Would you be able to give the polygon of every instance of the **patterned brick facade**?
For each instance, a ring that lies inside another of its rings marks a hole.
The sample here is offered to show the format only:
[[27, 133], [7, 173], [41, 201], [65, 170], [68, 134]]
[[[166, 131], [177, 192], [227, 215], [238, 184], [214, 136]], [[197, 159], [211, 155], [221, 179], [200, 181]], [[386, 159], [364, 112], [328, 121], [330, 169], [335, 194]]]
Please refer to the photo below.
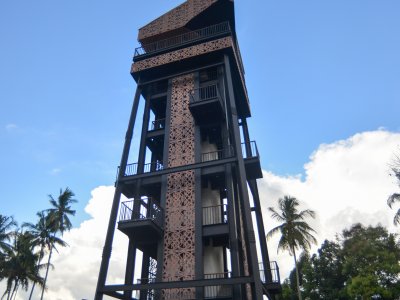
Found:
[[219, 39], [200, 44], [174, 51], [159, 55], [155, 57], [150, 58], [139, 61], [132, 64], [131, 73], [137, 72], [152, 68], [174, 62], [178, 61], [192, 57], [204, 54], [230, 47], [233, 47], [232, 41], [232, 37], [226, 37]]
[[170, 31], [174, 31], [183, 28], [189, 21], [215, 3], [218, 0], [189, 0], [165, 14], [140, 29], [138, 38], [141, 42], [152, 37], [163, 34]]
[[[195, 261], [195, 180], [194, 171], [187, 171], [169, 174], [167, 180], [167, 189], [165, 211], [165, 220], [163, 274], [163, 281], [169, 281], [190, 280], [194, 279]], [[172, 79], [171, 106], [170, 128], [169, 137], [168, 160], [168, 167], [173, 167], [190, 164], [194, 163], [195, 156], [194, 141], [194, 121], [189, 110], [189, 92], [194, 89], [194, 76], [191, 74]], [[164, 299], [194, 299], [195, 290], [191, 288], [185, 289], [176, 289], [164, 290], [163, 295]]]

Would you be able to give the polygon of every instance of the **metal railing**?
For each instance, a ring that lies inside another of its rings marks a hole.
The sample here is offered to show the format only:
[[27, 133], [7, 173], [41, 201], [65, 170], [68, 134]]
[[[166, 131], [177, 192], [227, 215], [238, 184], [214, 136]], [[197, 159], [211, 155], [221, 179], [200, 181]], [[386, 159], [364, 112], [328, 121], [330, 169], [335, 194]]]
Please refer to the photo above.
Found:
[[151, 126], [151, 131], [162, 129], [166, 128], [165, 127], [165, 118], [163, 119], [159, 119], [152, 121]]
[[159, 207], [157, 203], [151, 198], [142, 198], [137, 200], [133, 200], [127, 201], [121, 203], [120, 214], [119, 221], [133, 221], [148, 220], [152, 220], [161, 228], [163, 228], [163, 211], [161, 207]]
[[[205, 286], [204, 289], [204, 298], [207, 299], [214, 299], [230, 297], [232, 296], [232, 286], [228, 285], [218, 285], [214, 286]], [[224, 273], [204, 274], [204, 279], [214, 279], [231, 278], [231, 274], [230, 272], [226, 272]]]
[[201, 162], [204, 162], [218, 160], [226, 158], [232, 157], [234, 152], [232, 146], [227, 147], [227, 148], [210, 152], [202, 153], [201, 158]]
[[258, 157], [259, 155], [257, 146], [255, 141], [251, 141], [249, 142], [245, 142], [241, 144], [242, 148], [242, 153], [244, 159], [249, 158]]
[[270, 272], [271, 276], [271, 282], [267, 282], [265, 275], [264, 267], [262, 262], [259, 263], [260, 277], [262, 282], [265, 283], [280, 283], [280, 274], [278, 265], [276, 261], [271, 261], [270, 263], [270, 267], [267, 271], [267, 273]]
[[[137, 293], [140, 299], [151, 300], [159, 299], [159, 297], [156, 297], [156, 291], [153, 289], [149, 289], [147, 290], [137, 291]], [[155, 283], [155, 278], [139, 278], [141, 279], [137, 279], [137, 284], [148, 284]]]
[[206, 86], [202, 87], [192, 90], [190, 93], [191, 102], [197, 102], [204, 101], [217, 98], [220, 98], [218, 86], [217, 84], [213, 84]]
[[147, 284], [154, 283], [156, 282], [156, 278], [138, 278], [137, 280], [137, 284]]
[[142, 46], [135, 49], [134, 58], [138, 57], [143, 55], [155, 53], [165, 50], [185, 45], [186, 44], [195, 42], [207, 39], [221, 35], [231, 33], [229, 22], [223, 22], [223, 23], [212, 25], [211, 26], [189, 32], [151, 43], [142, 45]]
[[213, 206], [203, 207], [203, 225], [209, 225], [222, 224], [227, 223], [227, 206], [228, 205], [224, 204], [223, 205], [219, 205]]
[[[146, 173], [159, 171], [164, 169], [162, 161], [155, 161], [155, 162], [144, 164], [143, 169], [143, 173]], [[126, 167], [124, 176], [131, 176], [139, 174], [138, 171], [138, 163], [134, 163], [132, 164], [128, 164]]]

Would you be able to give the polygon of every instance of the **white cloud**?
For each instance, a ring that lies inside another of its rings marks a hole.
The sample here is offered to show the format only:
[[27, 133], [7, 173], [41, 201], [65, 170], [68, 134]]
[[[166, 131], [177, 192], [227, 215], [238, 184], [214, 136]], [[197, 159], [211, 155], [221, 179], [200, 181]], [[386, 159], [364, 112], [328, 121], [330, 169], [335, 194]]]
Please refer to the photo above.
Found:
[[[307, 208], [315, 210], [318, 216], [311, 224], [318, 232], [317, 236], [320, 244], [324, 239], [334, 239], [337, 233], [357, 222], [367, 225], [375, 225], [379, 223], [385, 226], [392, 232], [397, 231], [392, 223], [394, 212], [387, 207], [386, 200], [389, 194], [394, 192], [398, 188], [389, 173], [389, 164], [395, 151], [400, 143], [400, 134], [381, 130], [359, 133], [347, 139], [330, 144], [321, 145], [311, 156], [309, 161], [305, 166], [305, 178], [303, 182], [300, 177], [281, 177], [268, 172], [264, 172], [264, 178], [259, 181], [265, 224], [267, 231], [279, 224], [270, 219], [266, 207], [276, 205], [278, 198], [284, 195], [290, 195], [299, 199], [303, 205], [302, 209]], [[284, 278], [293, 267], [293, 258], [281, 252], [276, 256], [277, 237], [270, 241], [269, 250], [271, 258], [279, 262]]]
[[8, 132], [10, 132], [17, 129], [18, 127], [16, 124], [10, 123], [6, 125], [5, 128]]
[[[393, 212], [386, 205], [386, 197], [398, 188], [392, 178], [388, 175], [390, 159], [400, 143], [400, 134], [379, 130], [357, 134], [345, 140], [321, 146], [311, 155], [310, 160], [305, 166], [305, 177], [303, 181], [300, 175], [281, 177], [264, 170], [264, 178], [258, 181], [266, 229], [268, 230], [277, 225], [269, 216], [266, 208], [275, 204], [278, 198], [288, 194], [296, 197], [303, 203], [302, 208], [311, 208], [317, 212], [318, 218], [311, 224], [318, 232], [319, 244], [326, 238], [331, 239], [345, 228], [356, 222], [360, 222], [366, 225], [381, 223], [389, 228], [392, 232], [396, 230], [392, 224]], [[56, 268], [50, 271], [46, 299], [78, 300], [83, 299], [93, 299], [105, 237], [114, 189], [113, 187], [100, 186], [92, 191], [92, 196], [85, 210], [92, 217], [64, 235], [64, 239], [70, 246], [54, 254], [52, 262]], [[127, 238], [117, 230], [115, 234], [114, 244], [108, 278], [108, 283], [122, 283], [126, 260]], [[277, 238], [269, 242], [270, 259], [278, 261], [283, 279], [293, 267], [293, 259], [285, 253], [276, 254]], [[39, 289], [37, 289], [35, 299], [39, 299]], [[26, 298], [21, 291], [22, 300]]]
[[62, 170], [59, 168], [53, 168], [49, 173], [54, 176], [59, 174]]
[[[48, 291], [44, 294], [46, 299], [74, 300], [87, 299], [93, 299], [96, 286], [100, 263], [108, 222], [114, 191], [114, 187], [108, 186], [102, 186], [95, 188], [92, 192], [92, 197], [84, 210], [92, 217], [90, 219], [82, 222], [78, 228], [74, 228], [69, 232], [65, 233], [63, 238], [69, 245], [70, 247], [60, 248], [58, 253], [54, 253], [52, 259], [52, 263], [56, 269], [50, 270], [48, 282]], [[123, 282], [123, 276], [121, 270], [125, 269], [125, 261], [127, 246], [127, 238], [117, 230], [115, 230], [114, 245], [112, 253], [112, 266], [109, 270], [108, 283], [119, 283]], [[40, 288], [35, 288], [35, 295], [33, 299], [40, 299]]]

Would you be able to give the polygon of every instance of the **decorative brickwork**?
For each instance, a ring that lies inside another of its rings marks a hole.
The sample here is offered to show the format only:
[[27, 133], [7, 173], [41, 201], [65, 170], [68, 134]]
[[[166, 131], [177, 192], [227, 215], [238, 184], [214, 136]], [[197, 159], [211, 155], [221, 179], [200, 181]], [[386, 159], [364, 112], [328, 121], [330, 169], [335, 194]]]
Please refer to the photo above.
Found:
[[184, 3], [158, 18], [147, 25], [139, 29], [139, 41], [143, 42], [145, 40], [153, 37], [170, 31], [174, 31], [180, 29], [186, 25], [189, 21], [215, 3], [218, 0], [189, 0]]
[[[169, 281], [190, 280], [194, 279], [195, 261], [195, 180], [194, 171], [187, 171], [169, 174], [167, 180], [167, 189], [165, 211], [164, 253], [163, 268], [163, 281]], [[194, 75], [190, 74], [172, 80], [171, 105], [171, 111], [168, 156], [168, 167], [174, 167], [194, 163], [195, 154], [194, 145], [194, 122], [189, 110], [189, 92], [194, 89]], [[195, 293], [194, 287], [184, 289], [171, 289], [162, 291], [164, 300], [175, 299], [194, 299]]]
[[155, 57], [150, 58], [139, 61], [132, 64], [131, 73], [133, 73], [147, 69], [178, 61], [203, 54], [219, 50], [233, 46], [231, 37], [225, 37], [220, 39], [214, 40], [189, 47], [174, 51], [159, 55]]

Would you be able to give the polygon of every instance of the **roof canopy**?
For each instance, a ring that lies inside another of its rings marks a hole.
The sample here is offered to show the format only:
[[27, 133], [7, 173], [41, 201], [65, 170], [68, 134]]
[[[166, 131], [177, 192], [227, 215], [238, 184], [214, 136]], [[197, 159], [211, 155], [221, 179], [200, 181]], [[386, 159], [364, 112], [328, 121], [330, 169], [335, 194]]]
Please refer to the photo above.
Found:
[[234, 27], [233, 4], [233, 0], [187, 0], [187, 1], [166, 13], [143, 27], [139, 29], [139, 34], [138, 38], [141, 44], [146, 44], [175, 35], [202, 27], [229, 20], [232, 22], [231, 26]]

